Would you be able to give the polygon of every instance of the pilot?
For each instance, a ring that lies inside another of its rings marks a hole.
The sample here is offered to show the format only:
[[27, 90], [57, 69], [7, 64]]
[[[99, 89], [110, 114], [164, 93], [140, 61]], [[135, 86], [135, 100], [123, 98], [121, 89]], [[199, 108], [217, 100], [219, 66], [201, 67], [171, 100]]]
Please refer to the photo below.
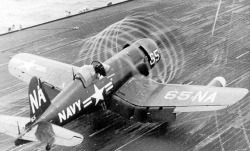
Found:
[[104, 68], [102, 64], [97, 64], [99, 65], [95, 65], [94, 68], [95, 72], [99, 75], [102, 76], [106, 76], [106, 73]]
[[106, 76], [108, 71], [109, 71], [110, 67], [108, 65], [104, 64], [101, 63], [96, 61], [97, 62], [94, 62], [98, 64], [92, 66], [94, 66], [95, 73], [97, 74], [98, 78], [100, 78], [102, 76]]
[[110, 68], [111, 67], [105, 64], [101, 64], [100, 62], [96, 61], [95, 61], [91, 64], [93, 65], [85, 65], [80, 68], [77, 73], [76, 76], [79, 77], [84, 84], [85, 87], [87, 87], [91, 84], [95, 82], [93, 81], [100, 79], [102, 75], [103, 76], [106, 76], [106, 74]]

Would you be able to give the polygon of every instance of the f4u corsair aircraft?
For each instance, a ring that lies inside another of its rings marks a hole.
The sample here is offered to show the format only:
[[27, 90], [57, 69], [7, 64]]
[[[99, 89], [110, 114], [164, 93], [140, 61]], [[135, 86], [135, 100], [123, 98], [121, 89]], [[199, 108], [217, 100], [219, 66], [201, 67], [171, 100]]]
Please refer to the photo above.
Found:
[[[225, 88], [225, 78], [219, 77], [215, 78], [206, 86], [171, 84], [161, 84], [146, 78], [151, 70], [161, 58], [161, 54], [156, 44], [153, 40], [147, 38], [138, 40], [115, 55], [102, 63], [95, 60], [91, 65], [86, 65], [79, 67], [48, 59], [35, 55], [24, 53], [15, 55], [9, 62], [9, 73], [30, 84], [28, 92], [30, 108], [30, 118], [4, 115], [0, 115], [0, 132], [15, 137], [15, 144], [18, 145], [32, 141], [37, 141], [47, 144], [46, 150], [50, 150], [52, 144], [67, 146], [74, 146], [80, 144], [83, 140], [83, 135], [64, 128], [62, 126], [83, 115], [96, 111], [96, 108], [101, 108], [109, 110], [126, 118], [142, 122], [167, 122], [175, 120], [177, 112], [211, 111], [222, 109], [235, 103], [243, 98], [249, 91], [243, 88]], [[72, 79], [72, 70], [77, 71]]]

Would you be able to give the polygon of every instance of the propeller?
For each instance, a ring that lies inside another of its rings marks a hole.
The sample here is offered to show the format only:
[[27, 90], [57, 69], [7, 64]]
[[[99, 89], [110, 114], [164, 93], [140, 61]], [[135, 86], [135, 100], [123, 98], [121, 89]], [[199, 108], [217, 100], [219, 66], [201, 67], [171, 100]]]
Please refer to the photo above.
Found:
[[176, 29], [173, 29], [172, 25], [174, 22], [155, 12], [156, 13], [138, 13], [130, 15], [119, 21], [109, 26], [105, 29], [96, 35], [89, 38], [84, 42], [81, 50], [78, 56], [84, 58], [80, 60], [86, 60], [85, 64], [90, 64], [93, 60], [97, 60], [102, 62], [106, 60], [115, 54], [128, 46], [132, 43], [139, 39], [144, 38], [148, 38], [152, 39], [157, 43], [161, 53], [162, 58], [157, 66], [150, 72], [149, 77], [150, 78], [157, 81], [161, 83], [165, 83], [170, 81], [177, 76], [181, 74], [184, 63], [184, 52], [175, 35]]

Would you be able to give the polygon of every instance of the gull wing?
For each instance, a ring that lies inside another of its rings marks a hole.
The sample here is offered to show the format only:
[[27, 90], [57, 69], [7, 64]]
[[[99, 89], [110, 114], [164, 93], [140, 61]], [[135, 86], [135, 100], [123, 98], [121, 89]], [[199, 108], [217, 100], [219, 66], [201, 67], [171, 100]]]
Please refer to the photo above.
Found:
[[10, 61], [8, 67], [10, 74], [28, 83], [30, 82], [31, 78], [35, 76], [48, 83], [60, 89], [63, 89], [67, 84], [73, 80], [73, 76], [72, 69], [75, 71], [78, 71], [79, 67], [67, 64], [57, 61], [49, 59], [39, 56], [26, 53], [22, 53], [15, 55]]
[[175, 112], [184, 112], [205, 111], [209, 111], [222, 109], [234, 104], [243, 98], [248, 92], [248, 90], [244, 88], [217, 87], [211, 86], [186, 85], [176, 84], [161, 84], [146, 78], [142, 76], [137, 77], [133, 78], [121, 87], [114, 95], [130, 104], [135, 106], [144, 107], [173, 107]]

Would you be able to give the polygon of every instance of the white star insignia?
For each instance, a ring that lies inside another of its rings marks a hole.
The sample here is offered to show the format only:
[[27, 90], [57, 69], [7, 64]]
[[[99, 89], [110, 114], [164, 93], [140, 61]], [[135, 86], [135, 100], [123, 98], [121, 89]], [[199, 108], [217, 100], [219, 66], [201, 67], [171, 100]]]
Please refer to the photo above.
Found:
[[96, 101], [95, 105], [97, 105], [100, 100], [104, 100], [103, 93], [103, 91], [104, 87], [100, 89], [99, 90], [95, 84], [94, 85], [95, 93], [91, 96], [96, 99]]
[[35, 65], [35, 61], [32, 61], [28, 62], [17, 59], [14, 61], [19, 64], [19, 63], [23, 63], [22, 64], [19, 68], [21, 69], [22, 68], [26, 69], [28, 71], [33, 67], [37, 70], [44, 72], [46, 72], [47, 69], [45, 69], [47, 68], [36, 64]]
[[28, 72], [30, 69], [30, 68], [36, 66], [34, 63], [36, 61], [26, 62], [23, 61], [23, 65], [19, 67], [21, 68], [25, 68]]

